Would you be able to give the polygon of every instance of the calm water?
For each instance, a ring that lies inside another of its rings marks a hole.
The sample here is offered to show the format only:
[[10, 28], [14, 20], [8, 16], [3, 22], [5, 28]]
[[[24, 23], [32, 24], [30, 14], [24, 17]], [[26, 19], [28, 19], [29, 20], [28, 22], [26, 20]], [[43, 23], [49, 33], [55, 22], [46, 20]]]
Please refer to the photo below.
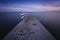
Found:
[[[60, 39], [60, 12], [28, 12], [27, 11], [28, 15], [36, 16], [44, 26], [46, 28], [57, 40]], [[21, 21], [21, 19], [20, 16], [21, 18], [20, 14], [25, 12], [0, 12], [0, 38], [1, 38], [5, 35], [13, 28]]]

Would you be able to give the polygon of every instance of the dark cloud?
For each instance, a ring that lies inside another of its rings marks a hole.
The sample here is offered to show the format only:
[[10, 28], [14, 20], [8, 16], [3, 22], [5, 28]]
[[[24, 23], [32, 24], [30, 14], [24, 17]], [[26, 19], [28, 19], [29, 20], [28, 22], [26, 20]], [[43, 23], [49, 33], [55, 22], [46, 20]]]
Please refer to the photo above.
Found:
[[51, 2], [60, 1], [58, 0], [0, 0], [1, 3], [8, 2]]
[[60, 6], [60, 0], [0, 0], [0, 4], [6, 4], [4, 5], [11, 4], [17, 4], [15, 3], [19, 4], [23, 4], [28, 3], [26, 4], [33, 3], [31, 4], [35, 3], [39, 4], [44, 5], [56, 6]]

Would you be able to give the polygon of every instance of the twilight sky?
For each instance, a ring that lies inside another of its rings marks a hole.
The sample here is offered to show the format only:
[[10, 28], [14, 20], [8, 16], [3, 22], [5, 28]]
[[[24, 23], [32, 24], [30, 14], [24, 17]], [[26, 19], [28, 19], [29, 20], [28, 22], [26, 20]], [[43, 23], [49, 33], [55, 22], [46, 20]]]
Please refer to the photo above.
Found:
[[37, 12], [44, 11], [42, 12], [47, 11], [60, 11], [60, 0], [0, 0], [0, 12]]

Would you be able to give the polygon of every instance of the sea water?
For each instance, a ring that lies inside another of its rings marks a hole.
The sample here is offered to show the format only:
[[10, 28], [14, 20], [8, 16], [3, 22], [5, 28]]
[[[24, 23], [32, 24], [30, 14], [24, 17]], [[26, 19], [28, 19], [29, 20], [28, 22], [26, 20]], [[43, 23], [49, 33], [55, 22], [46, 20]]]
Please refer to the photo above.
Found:
[[26, 14], [37, 17], [39, 20], [48, 31], [57, 39], [59, 39], [60, 35], [60, 12], [0, 12], [0, 37], [2, 38], [4, 36], [12, 29], [21, 21], [22, 21], [21, 16], [20, 14], [24, 13], [28, 13]]

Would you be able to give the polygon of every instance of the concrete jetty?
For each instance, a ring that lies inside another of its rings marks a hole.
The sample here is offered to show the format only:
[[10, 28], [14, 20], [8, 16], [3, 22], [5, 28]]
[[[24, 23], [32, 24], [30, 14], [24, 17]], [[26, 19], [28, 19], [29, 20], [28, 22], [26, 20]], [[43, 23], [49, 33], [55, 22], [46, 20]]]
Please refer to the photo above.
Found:
[[29, 17], [25, 17], [21, 22], [16, 25], [16, 27], [11, 30], [2, 40], [55, 40], [55, 39], [45, 28], [40, 22], [38, 18], [37, 20], [37, 18], [32, 16], [27, 16]]

